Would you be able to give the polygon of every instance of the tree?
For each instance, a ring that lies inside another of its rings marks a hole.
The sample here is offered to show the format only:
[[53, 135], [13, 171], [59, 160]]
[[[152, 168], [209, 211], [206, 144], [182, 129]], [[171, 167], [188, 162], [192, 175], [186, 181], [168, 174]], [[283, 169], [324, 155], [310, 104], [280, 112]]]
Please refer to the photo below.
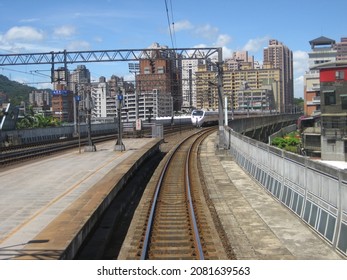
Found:
[[18, 122], [17, 123], [17, 129], [36, 128], [53, 127], [60, 126], [62, 122], [57, 119], [52, 117], [53, 116], [46, 117], [41, 114], [32, 114], [34, 115], [28, 114], [30, 115], [26, 115], [23, 119]]

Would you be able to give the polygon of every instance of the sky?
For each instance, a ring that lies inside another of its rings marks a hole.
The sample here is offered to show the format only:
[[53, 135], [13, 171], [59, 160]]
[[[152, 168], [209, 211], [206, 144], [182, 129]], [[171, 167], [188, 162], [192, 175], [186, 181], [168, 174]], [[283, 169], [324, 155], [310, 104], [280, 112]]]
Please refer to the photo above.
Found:
[[[308, 57], [307, 52], [311, 51], [309, 41], [323, 35], [340, 43], [341, 37], [347, 37], [347, 0], [276, 0], [244, 0], [216, 0], [212, 1], [200, 0], [89, 0], [0, 0], [0, 54], [27, 53], [59, 51], [138, 49], [147, 48], [155, 42], [169, 47], [182, 48], [207, 47], [223, 47], [223, 58], [228, 58], [235, 51], [245, 50], [262, 64], [263, 58], [263, 49], [268, 46], [269, 39], [276, 39], [293, 51], [294, 63], [294, 97], [303, 97], [303, 76], [308, 69]], [[38, 65], [26, 66], [0, 66], [0, 73], [11, 79], [40, 88], [49, 87], [48, 66]], [[126, 63], [122, 62], [103, 63], [86, 63], [92, 75], [92, 79], [96, 80], [101, 76], [108, 78], [112, 75], [121, 76], [128, 80], [132, 79]], [[70, 65], [68, 70], [74, 70], [78, 65]]]

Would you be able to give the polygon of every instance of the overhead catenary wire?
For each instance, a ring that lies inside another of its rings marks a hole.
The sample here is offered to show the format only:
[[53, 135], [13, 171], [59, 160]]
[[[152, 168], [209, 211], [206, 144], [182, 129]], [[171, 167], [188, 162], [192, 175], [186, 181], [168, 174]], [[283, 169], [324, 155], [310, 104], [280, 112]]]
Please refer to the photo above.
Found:
[[176, 38], [175, 27], [175, 23], [173, 13], [172, 0], [170, 0], [171, 15], [172, 23], [173, 38], [174, 42], [174, 47], [175, 49], [177, 45]]
[[[165, 4], [167, 20], [168, 21], [168, 25], [170, 36], [170, 37], [172, 48], [175, 48], [174, 35], [174, 23], [171, 23], [173, 24], [173, 28], [171, 28], [171, 24], [169, 13], [168, 5], [167, 0], [164, 0]], [[170, 0], [171, 12], [173, 18], [172, 6], [172, 4], [171, 0]], [[172, 20], [173, 22], [173, 19]]]

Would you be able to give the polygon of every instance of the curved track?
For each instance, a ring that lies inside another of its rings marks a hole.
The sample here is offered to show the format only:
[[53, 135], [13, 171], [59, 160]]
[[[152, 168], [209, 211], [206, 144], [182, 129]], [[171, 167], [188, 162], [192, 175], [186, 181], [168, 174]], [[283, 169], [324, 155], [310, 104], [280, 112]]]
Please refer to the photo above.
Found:
[[167, 160], [158, 180], [147, 220], [148, 220], [142, 247], [141, 259], [214, 259], [218, 257], [212, 253], [217, 251], [210, 247], [212, 238], [209, 230], [209, 226], [206, 226], [206, 219], [201, 199], [203, 197], [201, 187], [199, 183], [197, 171], [197, 150], [200, 142], [210, 133], [216, 129], [208, 129], [187, 138], [180, 143], [174, 150]]

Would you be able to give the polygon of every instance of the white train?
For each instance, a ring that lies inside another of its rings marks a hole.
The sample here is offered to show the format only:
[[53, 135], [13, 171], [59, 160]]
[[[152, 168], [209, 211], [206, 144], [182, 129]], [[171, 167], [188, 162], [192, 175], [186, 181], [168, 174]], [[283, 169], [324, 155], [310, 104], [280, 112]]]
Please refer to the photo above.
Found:
[[[212, 125], [216, 125], [218, 124], [219, 116], [219, 112], [217, 111], [208, 111], [200, 109], [201, 110], [193, 110], [191, 116], [191, 121], [193, 126], [199, 127]], [[229, 116], [229, 119], [231, 119], [231, 113]], [[223, 117], [224, 119], [224, 114]]]
[[[200, 127], [205, 126], [216, 125], [218, 124], [219, 116], [219, 112], [217, 111], [208, 111], [201, 109], [196, 109], [198, 110], [193, 110], [191, 114], [191, 122], [193, 126]], [[240, 110], [234, 110], [234, 112], [228, 112], [228, 121], [232, 121], [234, 119], [247, 117], [251, 116], [255, 116], [263, 114], [268, 114], [268, 112], [254, 111], [248, 112], [243, 110], [239, 111]], [[224, 119], [224, 114], [223, 112], [223, 121]]]

